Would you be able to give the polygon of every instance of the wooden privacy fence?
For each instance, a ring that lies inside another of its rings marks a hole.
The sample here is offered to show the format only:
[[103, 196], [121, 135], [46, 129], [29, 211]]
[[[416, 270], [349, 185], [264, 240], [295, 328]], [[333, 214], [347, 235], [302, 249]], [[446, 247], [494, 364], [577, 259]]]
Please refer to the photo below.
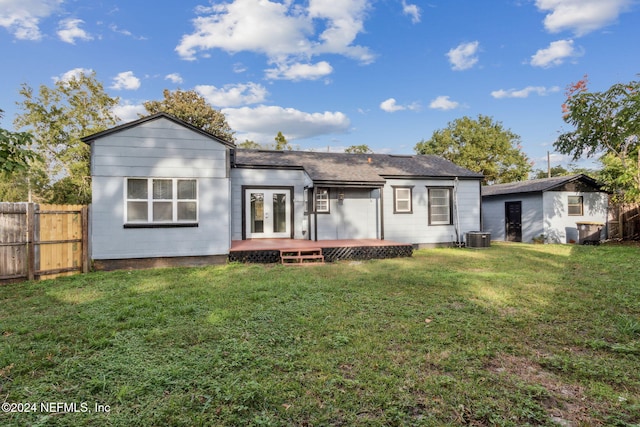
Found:
[[[609, 218], [609, 238], [614, 238], [626, 240], [636, 240], [640, 239], [640, 204], [612, 204], [610, 201]], [[622, 226], [620, 225], [620, 221], [622, 221]]]
[[32, 203], [0, 203], [0, 281], [49, 278], [89, 271], [88, 246], [88, 207], [81, 205], [43, 205]]

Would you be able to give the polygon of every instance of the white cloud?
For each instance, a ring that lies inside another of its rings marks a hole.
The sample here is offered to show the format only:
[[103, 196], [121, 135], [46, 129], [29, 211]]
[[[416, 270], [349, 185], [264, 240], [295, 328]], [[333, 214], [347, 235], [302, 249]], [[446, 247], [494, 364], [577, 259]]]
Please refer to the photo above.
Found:
[[54, 82], [67, 82], [75, 78], [77, 78], [84, 74], [89, 76], [94, 71], [90, 69], [80, 68], [74, 68], [58, 76], [51, 77]]
[[530, 65], [538, 67], [547, 68], [560, 65], [568, 58], [579, 56], [581, 53], [574, 48], [574, 40], [559, 40], [551, 43], [547, 48], [538, 50], [531, 58]]
[[[339, 1], [335, 0], [310, 0], [307, 7], [297, 4], [290, 0], [279, 2], [268, 0], [234, 0], [228, 3], [196, 8], [201, 15], [193, 20], [194, 32], [183, 36], [175, 51], [185, 60], [195, 60], [198, 53], [213, 49], [220, 49], [230, 52], [250, 51], [265, 54], [273, 64], [285, 64], [292, 62], [292, 58], [308, 60], [311, 56], [328, 53], [344, 55], [366, 63], [372, 62], [374, 57], [366, 47], [353, 45], [355, 38], [363, 31], [365, 14], [368, 7], [368, 0]], [[317, 28], [323, 31], [316, 35]]]
[[246, 138], [260, 143], [271, 142], [280, 130], [289, 139], [297, 139], [310, 138], [323, 135], [345, 133], [350, 128], [350, 121], [344, 113], [340, 112], [309, 113], [290, 108], [285, 108], [277, 106], [268, 106], [262, 105], [252, 108], [248, 107], [238, 108], [226, 108], [222, 110], [226, 117], [230, 127], [238, 132], [237, 139], [241, 140]]
[[479, 48], [479, 42], [477, 41], [467, 43], [463, 43], [448, 51], [446, 55], [452, 65], [452, 70], [465, 70], [474, 66], [479, 60], [477, 55]]
[[113, 80], [111, 88], [117, 90], [137, 90], [141, 84], [140, 79], [136, 77], [132, 71], [120, 72]]
[[94, 38], [84, 30], [79, 27], [85, 22], [80, 19], [69, 18], [59, 21], [59, 28], [57, 32], [60, 39], [66, 43], [75, 44], [76, 40], [81, 40], [88, 41]]
[[248, 84], [227, 85], [222, 88], [210, 85], [198, 85], [194, 88], [199, 94], [205, 98], [208, 103], [219, 108], [230, 107], [261, 103], [265, 100], [268, 93], [266, 89], [261, 85], [254, 83], [246, 83]]
[[397, 101], [393, 98], [390, 98], [386, 100], [382, 102], [381, 101], [380, 107], [383, 111], [390, 112], [400, 111], [404, 109], [404, 107], [397, 105]]
[[113, 112], [120, 120], [120, 121], [125, 123], [136, 120], [138, 119], [140, 114], [148, 114], [143, 104], [130, 104], [125, 102], [124, 104], [121, 104], [113, 108]]
[[551, 93], [557, 92], [561, 89], [557, 86], [554, 86], [549, 88], [541, 86], [528, 86], [522, 89], [513, 89], [505, 90], [501, 89], [496, 91], [491, 92], [491, 96], [497, 99], [508, 98], [527, 98], [532, 92], [540, 96], [545, 96]]
[[110, 26], [109, 24], [109, 29], [115, 33], [119, 34], [136, 39], [137, 40], [146, 40], [147, 38], [143, 36], [135, 36], [131, 31], [124, 29], [119, 28], [116, 24], [112, 24]]
[[449, 96], [439, 96], [430, 102], [429, 108], [433, 109], [444, 110], [442, 111], [451, 110], [457, 108], [461, 105], [458, 102], [452, 101]]
[[278, 64], [276, 68], [266, 69], [266, 76], [268, 79], [279, 80], [316, 80], [322, 77], [324, 77], [334, 72], [332, 67], [327, 61], [322, 61], [315, 64], [302, 63], [286, 64]]
[[549, 12], [544, 19], [545, 28], [550, 32], [555, 33], [564, 30], [572, 30], [576, 36], [581, 36], [603, 27], [615, 21], [621, 13], [625, 12], [632, 5], [632, 0], [536, 0], [536, 5], [538, 9], [545, 12]]
[[403, 13], [411, 17], [412, 23], [416, 24], [420, 22], [421, 20], [421, 13], [420, 8], [416, 5], [407, 3], [406, 0], [403, 0], [402, 3], [403, 9]]
[[168, 80], [175, 84], [182, 84], [184, 81], [180, 74], [178, 73], [172, 73], [165, 76], [165, 80]]
[[414, 103], [407, 105], [401, 105], [397, 104], [396, 98], [390, 98], [382, 102], [381, 102], [379, 106], [383, 111], [391, 113], [398, 111], [411, 110], [415, 111], [420, 109], [419, 103]]
[[39, 26], [40, 20], [53, 14], [63, 2], [65, 0], [2, 0], [0, 3], [0, 26], [4, 27], [18, 39], [25, 40], [40, 40], [42, 36]]
[[233, 71], [238, 74], [246, 72], [248, 68], [242, 63], [238, 62], [233, 64]]

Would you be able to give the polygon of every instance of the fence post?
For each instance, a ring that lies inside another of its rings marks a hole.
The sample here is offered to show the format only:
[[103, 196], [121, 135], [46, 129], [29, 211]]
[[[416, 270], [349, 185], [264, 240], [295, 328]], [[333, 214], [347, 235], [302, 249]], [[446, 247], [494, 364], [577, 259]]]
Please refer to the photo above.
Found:
[[88, 227], [88, 206], [83, 206], [81, 210], [82, 236], [82, 273], [89, 273], [89, 253], [88, 248], [89, 244]]
[[27, 206], [27, 274], [27, 280], [34, 280], [35, 276], [35, 245], [34, 240], [35, 222], [34, 203], [28, 203]]

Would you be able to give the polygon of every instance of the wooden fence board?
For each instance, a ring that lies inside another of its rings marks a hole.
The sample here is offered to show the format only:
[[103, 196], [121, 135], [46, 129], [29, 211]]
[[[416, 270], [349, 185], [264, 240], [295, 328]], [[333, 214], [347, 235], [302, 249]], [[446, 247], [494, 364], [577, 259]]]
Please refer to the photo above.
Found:
[[0, 281], [5, 280], [25, 278], [31, 280], [37, 277], [41, 279], [73, 274], [80, 272], [88, 272], [88, 207], [81, 205], [41, 205], [30, 203], [0, 203]]
[[27, 276], [27, 236], [26, 232], [27, 228], [27, 204], [23, 203], [0, 203], [0, 279], [15, 279]]
[[[40, 262], [39, 269], [42, 278], [52, 278], [74, 274], [78, 271], [82, 271], [82, 249], [84, 245], [82, 239], [83, 233], [82, 226], [83, 222], [82, 217], [83, 205], [41, 205], [39, 213], [40, 219], [40, 234], [39, 238], [40, 254]], [[51, 274], [47, 274], [43, 272], [56, 272]], [[71, 269], [73, 271], [61, 271]]]

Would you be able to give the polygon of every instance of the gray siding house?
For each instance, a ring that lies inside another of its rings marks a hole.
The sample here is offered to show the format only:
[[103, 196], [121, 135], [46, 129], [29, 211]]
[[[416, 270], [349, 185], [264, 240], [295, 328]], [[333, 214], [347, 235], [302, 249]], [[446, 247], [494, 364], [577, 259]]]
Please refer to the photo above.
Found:
[[572, 243], [578, 241], [577, 222], [593, 222], [606, 224], [608, 207], [608, 195], [591, 177], [581, 174], [566, 176], [486, 186], [482, 188], [482, 214], [484, 231], [490, 232], [492, 240], [524, 242], [530, 242], [542, 236], [547, 243]]
[[304, 239], [309, 240], [384, 239], [400, 243], [432, 246], [461, 240], [467, 230], [480, 230], [481, 185], [482, 176], [436, 156], [398, 156], [394, 155], [244, 150], [164, 113], [160, 113], [83, 138], [90, 146], [93, 196], [90, 219], [90, 251], [95, 263], [119, 260], [188, 257], [190, 265], [200, 258], [204, 262], [228, 254], [233, 241], [252, 239]]

